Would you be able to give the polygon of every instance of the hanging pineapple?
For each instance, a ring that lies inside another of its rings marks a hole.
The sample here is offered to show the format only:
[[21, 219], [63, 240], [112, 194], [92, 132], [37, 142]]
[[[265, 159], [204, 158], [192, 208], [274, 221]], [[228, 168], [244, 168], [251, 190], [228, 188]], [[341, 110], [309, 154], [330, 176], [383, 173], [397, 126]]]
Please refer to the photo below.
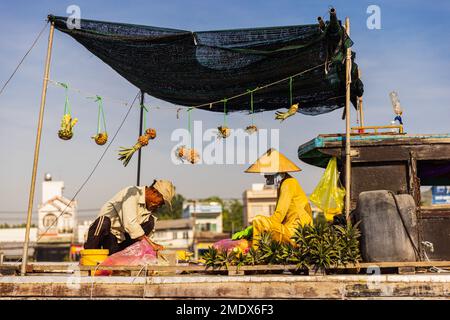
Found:
[[70, 113], [65, 113], [61, 121], [61, 126], [59, 131], [58, 132], [58, 136], [63, 140], [70, 140], [73, 136], [73, 128], [77, 122], [79, 120], [76, 118], [72, 119]]
[[90, 137], [93, 139], [97, 145], [102, 145], [106, 144], [107, 140], [108, 140], [108, 136], [106, 132], [102, 132], [98, 133], [94, 136]]
[[78, 121], [78, 119], [76, 118], [72, 118], [71, 111], [71, 109], [68, 97], [68, 85], [63, 83], [59, 84], [64, 87], [66, 93], [64, 110], [64, 114], [62, 118], [61, 123], [60, 130], [58, 131], [58, 135], [60, 139], [65, 140], [70, 140], [73, 136], [73, 128]]
[[132, 147], [131, 148], [121, 147], [120, 147], [118, 160], [124, 161], [123, 162], [123, 166], [127, 166], [132, 157], [134, 153], [143, 147], [148, 145], [149, 141], [150, 140], [155, 138], [156, 136], [156, 130], [154, 129], [147, 129], [144, 135], [139, 136], [137, 143]]
[[290, 103], [290, 107], [287, 112], [283, 112], [277, 111], [276, 112], [275, 120], [280, 120], [280, 122], [282, 122], [288, 118], [296, 114], [298, 110], [299, 105], [298, 103], [294, 104], [293, 103], [293, 77], [289, 77], [289, 93], [290, 99], [289, 97]]
[[[104, 113], [102, 97], [96, 95], [95, 100], [98, 104], [98, 115], [97, 130], [97, 134], [91, 137], [95, 142], [98, 145], [105, 145], [108, 139], [108, 135], [106, 129], [106, 121]], [[103, 123], [103, 127], [102, 129], [102, 125]]]
[[276, 111], [276, 115], [275, 119], [280, 121], [281, 122], [290, 117], [296, 114], [298, 109], [299, 104], [297, 103], [292, 105], [291, 106], [286, 113], [284, 112]]

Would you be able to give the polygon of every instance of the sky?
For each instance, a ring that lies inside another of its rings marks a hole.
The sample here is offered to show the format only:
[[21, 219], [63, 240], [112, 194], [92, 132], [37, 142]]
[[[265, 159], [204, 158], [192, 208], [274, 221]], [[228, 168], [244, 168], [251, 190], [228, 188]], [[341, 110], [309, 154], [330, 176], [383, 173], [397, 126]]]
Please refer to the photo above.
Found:
[[[81, 18], [157, 26], [197, 31], [316, 23], [317, 15], [328, 19], [327, 12], [330, 6], [335, 7], [339, 18], [350, 17], [353, 47], [365, 87], [364, 108], [367, 125], [387, 125], [394, 118], [388, 94], [394, 89], [398, 92], [404, 112], [405, 129], [409, 133], [448, 133], [450, 116], [450, 40], [449, 1], [299, 1], [278, 0], [268, 1], [213, 1], [201, 0], [159, 1], [76, 1], [25, 1], [0, 1], [0, 86], [6, 81], [45, 23], [48, 14], [65, 16], [68, 5], [80, 6]], [[69, 36], [55, 30], [50, 73], [50, 79], [68, 83], [84, 93], [70, 92], [70, 98], [73, 114], [79, 119], [73, 140], [63, 141], [56, 137], [64, 107], [64, 90], [49, 83], [34, 203], [35, 211], [41, 201], [41, 184], [45, 173], [50, 172], [55, 180], [63, 180], [65, 184], [64, 196], [71, 198], [92, 170], [105, 148], [97, 146], [89, 137], [96, 132], [97, 106], [86, 96], [96, 94], [107, 97], [104, 103], [109, 133], [114, 133], [128, 110], [120, 101], [131, 101], [137, 92], [136, 88]], [[0, 97], [0, 222], [16, 223], [25, 221], [30, 183], [48, 32], [48, 28]], [[142, 153], [141, 182], [149, 184], [156, 178], [172, 180], [181, 194], [188, 198], [202, 198], [215, 195], [225, 198], [241, 198], [244, 190], [264, 181], [261, 176], [243, 173], [249, 164], [211, 165], [175, 165], [171, 160], [171, 151], [176, 142], [170, 141], [173, 130], [187, 127], [186, 113], [177, 119], [173, 106], [147, 95], [146, 104], [161, 109], [151, 109], [147, 125], [156, 128], [158, 136]], [[135, 143], [138, 131], [139, 109], [135, 106], [97, 169], [77, 197], [81, 219], [93, 217], [97, 212], [83, 210], [100, 208], [102, 204], [122, 188], [136, 183], [136, 158], [125, 169], [117, 159], [116, 153], [120, 146], [130, 146]], [[282, 123], [275, 121], [273, 112], [265, 112], [254, 117], [258, 128], [279, 129], [280, 151], [302, 168], [302, 172], [294, 174], [307, 193], [311, 193], [324, 171], [304, 163], [297, 159], [297, 147], [320, 134], [345, 132], [345, 122], [341, 120], [342, 110], [315, 117], [298, 114]], [[223, 123], [223, 114], [195, 110], [192, 114], [193, 120], [202, 121], [204, 127], [214, 128]], [[369, 29], [366, 22], [370, 15], [366, 9], [372, 4], [380, 7], [381, 29]], [[249, 123], [249, 117], [241, 113], [228, 115], [228, 125], [233, 128], [245, 128]], [[351, 124], [355, 124], [354, 110]]]

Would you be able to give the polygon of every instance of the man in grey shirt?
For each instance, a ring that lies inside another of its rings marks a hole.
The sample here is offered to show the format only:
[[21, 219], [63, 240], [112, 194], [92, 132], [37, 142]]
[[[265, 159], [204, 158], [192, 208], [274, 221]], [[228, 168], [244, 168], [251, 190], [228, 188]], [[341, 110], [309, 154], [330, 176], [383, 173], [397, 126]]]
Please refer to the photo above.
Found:
[[155, 180], [151, 186], [142, 186], [144, 187], [131, 186], [123, 189], [103, 205], [100, 211], [99, 216], [91, 225], [88, 232], [88, 237], [84, 247], [86, 249], [108, 249], [110, 254], [120, 251], [137, 241], [144, 239], [154, 231], [155, 223], [157, 219], [153, 214], [157, 209], [165, 204], [171, 208], [171, 202], [175, 193], [175, 189], [172, 183], [166, 180]]

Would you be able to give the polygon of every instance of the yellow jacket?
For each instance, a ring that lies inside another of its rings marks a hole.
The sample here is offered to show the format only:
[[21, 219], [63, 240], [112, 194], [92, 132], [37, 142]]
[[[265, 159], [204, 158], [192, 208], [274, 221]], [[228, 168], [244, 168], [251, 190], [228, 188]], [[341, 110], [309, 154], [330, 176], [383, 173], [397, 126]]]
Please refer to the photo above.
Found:
[[299, 225], [312, 224], [313, 221], [311, 208], [306, 195], [297, 180], [288, 174], [287, 176], [282, 182], [278, 191], [278, 198], [275, 211], [272, 216], [268, 217], [262, 216], [256, 216], [253, 222], [253, 227], [254, 239], [258, 239], [261, 232], [267, 231], [272, 232], [272, 235], [277, 241], [288, 242], [293, 235], [296, 227]]

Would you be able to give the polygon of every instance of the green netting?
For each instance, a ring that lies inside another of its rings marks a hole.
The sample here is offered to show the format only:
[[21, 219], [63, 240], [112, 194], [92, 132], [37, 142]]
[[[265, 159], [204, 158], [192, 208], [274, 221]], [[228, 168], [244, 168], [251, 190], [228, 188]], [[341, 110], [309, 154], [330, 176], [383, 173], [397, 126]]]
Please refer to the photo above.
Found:
[[[148, 94], [160, 99], [182, 106], [196, 106], [202, 104], [209, 104], [205, 109], [223, 113], [223, 103], [213, 104], [210, 109], [209, 102], [222, 100], [285, 78], [287, 80], [265, 89], [255, 92], [253, 98], [255, 112], [289, 107], [291, 102], [300, 104], [299, 112], [314, 115], [325, 113], [344, 106], [345, 102], [345, 49], [353, 44], [346, 34], [335, 14], [331, 14], [329, 22], [321, 29], [318, 24], [231, 30], [193, 32], [189, 31], [128, 24], [94, 21], [81, 19], [81, 29], [71, 29], [66, 26], [67, 18], [49, 16], [57, 29], [70, 35], [133, 84]], [[227, 112], [250, 110], [250, 96], [246, 95], [237, 99], [228, 99]], [[356, 106], [356, 97], [363, 94], [363, 86], [357, 75], [357, 65], [353, 63], [351, 92], [352, 102]], [[296, 77], [290, 81], [291, 76], [308, 69], [312, 70]]]

